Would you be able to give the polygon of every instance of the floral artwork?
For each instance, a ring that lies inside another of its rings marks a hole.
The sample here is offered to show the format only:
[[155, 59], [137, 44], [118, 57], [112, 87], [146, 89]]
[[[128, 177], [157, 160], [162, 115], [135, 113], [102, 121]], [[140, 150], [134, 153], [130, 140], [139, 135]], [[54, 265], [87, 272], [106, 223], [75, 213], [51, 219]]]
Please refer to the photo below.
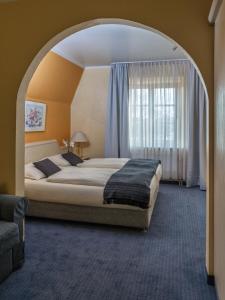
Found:
[[46, 104], [42, 103], [29, 101], [25, 101], [25, 132], [40, 131], [45, 131], [46, 107]]

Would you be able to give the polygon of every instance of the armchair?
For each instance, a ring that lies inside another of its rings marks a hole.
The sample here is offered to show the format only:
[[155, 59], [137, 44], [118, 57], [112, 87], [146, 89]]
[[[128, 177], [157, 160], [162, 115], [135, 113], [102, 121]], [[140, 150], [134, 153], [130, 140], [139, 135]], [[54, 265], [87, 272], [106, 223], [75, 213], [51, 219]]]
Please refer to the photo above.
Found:
[[24, 261], [24, 222], [25, 214], [27, 206], [27, 202], [26, 198], [22, 197], [7, 195], [0, 195], [0, 282], [6, 278], [11, 272], [20, 267], [21, 267]]

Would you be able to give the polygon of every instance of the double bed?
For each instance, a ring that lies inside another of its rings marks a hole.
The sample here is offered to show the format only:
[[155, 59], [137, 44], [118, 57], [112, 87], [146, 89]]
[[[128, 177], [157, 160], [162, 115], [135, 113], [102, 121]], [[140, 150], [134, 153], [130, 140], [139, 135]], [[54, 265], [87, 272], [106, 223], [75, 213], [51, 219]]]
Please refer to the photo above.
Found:
[[[127, 163], [129, 159], [89, 159], [75, 166], [68, 166], [62, 167], [60, 172], [48, 178], [43, 178], [36, 180], [25, 178], [25, 195], [29, 201], [28, 215], [32, 216], [67, 220], [125, 226], [146, 229], [149, 227], [152, 213], [157, 196], [162, 172], [161, 164], [158, 165], [155, 174], [152, 178], [150, 184], [149, 205], [145, 209], [135, 206], [123, 204], [110, 204], [104, 203], [104, 191], [105, 185], [109, 178]], [[25, 162], [30, 163], [44, 158], [53, 156], [62, 152], [58, 145], [57, 141], [53, 140], [44, 142], [27, 144], [25, 154]]]

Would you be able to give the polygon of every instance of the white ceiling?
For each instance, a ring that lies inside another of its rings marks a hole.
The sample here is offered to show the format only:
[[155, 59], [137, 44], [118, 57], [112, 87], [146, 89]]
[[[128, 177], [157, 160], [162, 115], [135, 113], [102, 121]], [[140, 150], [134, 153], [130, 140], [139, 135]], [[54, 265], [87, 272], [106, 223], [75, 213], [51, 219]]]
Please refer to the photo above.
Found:
[[121, 62], [144, 61], [162, 59], [181, 59], [186, 57], [182, 49], [179, 47], [174, 51], [173, 49], [175, 45], [170, 41], [156, 33], [144, 29], [123, 25], [103, 24], [105, 25], [98, 25], [78, 32], [69, 36], [55, 46], [52, 51], [77, 64], [83, 67], [92, 66], [100, 66], [109, 65], [114, 62]]

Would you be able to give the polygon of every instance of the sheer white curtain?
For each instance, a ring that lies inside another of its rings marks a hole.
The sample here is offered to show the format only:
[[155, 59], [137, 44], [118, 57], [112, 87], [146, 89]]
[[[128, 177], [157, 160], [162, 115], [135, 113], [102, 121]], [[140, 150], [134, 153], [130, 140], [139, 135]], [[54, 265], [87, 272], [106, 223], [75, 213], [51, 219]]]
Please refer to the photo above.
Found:
[[163, 179], [183, 180], [187, 179], [188, 152], [190, 139], [189, 134], [189, 125], [190, 103], [191, 95], [193, 95], [190, 77], [190, 71], [193, 66], [187, 61], [176, 61], [163, 61], [129, 64], [129, 138], [131, 157], [136, 158], [154, 158], [161, 159], [163, 167]]

